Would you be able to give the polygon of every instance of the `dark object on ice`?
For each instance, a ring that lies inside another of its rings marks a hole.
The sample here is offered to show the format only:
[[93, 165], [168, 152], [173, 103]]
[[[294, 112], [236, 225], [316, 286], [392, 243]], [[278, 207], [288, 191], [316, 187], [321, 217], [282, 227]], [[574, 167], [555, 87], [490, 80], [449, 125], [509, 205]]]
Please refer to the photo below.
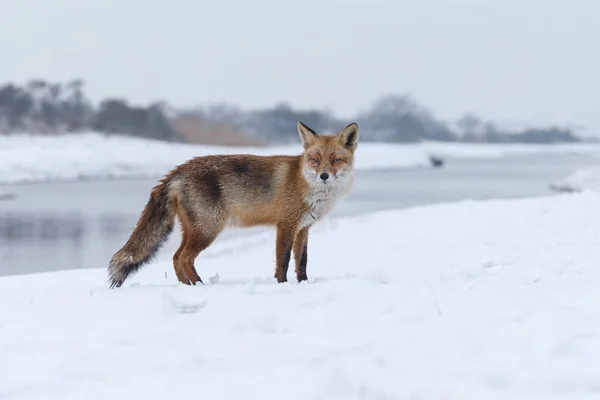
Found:
[[571, 186], [564, 184], [559, 184], [554, 183], [550, 184], [550, 190], [557, 192], [568, 193], [580, 192], [581, 190]]
[[15, 196], [14, 194], [10, 193], [4, 193], [0, 192], [0, 201], [5, 200], [10, 200], [14, 198]]
[[431, 165], [435, 168], [441, 168], [444, 164], [444, 159], [443, 159], [440, 157], [435, 157], [437, 156], [430, 155], [429, 158]]

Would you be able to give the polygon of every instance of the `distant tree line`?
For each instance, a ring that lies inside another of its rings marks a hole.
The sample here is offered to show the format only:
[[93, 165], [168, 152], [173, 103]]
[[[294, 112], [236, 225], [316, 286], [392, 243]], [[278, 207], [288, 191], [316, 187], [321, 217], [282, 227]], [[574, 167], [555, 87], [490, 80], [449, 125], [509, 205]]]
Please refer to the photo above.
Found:
[[96, 131], [106, 133], [144, 137], [178, 142], [181, 138], [177, 131], [172, 127], [163, 104], [157, 103], [144, 107], [131, 105], [125, 100], [117, 98], [104, 99], [96, 108], [84, 94], [84, 82], [78, 78], [66, 83], [49, 82], [41, 79], [34, 79], [23, 85], [8, 83], [0, 86], [0, 134], [15, 133], [56, 134]]
[[373, 103], [370, 108], [349, 119], [341, 119], [334, 116], [328, 111], [316, 109], [298, 110], [285, 103], [281, 103], [267, 109], [244, 111], [234, 106], [226, 104], [213, 105], [186, 111], [206, 120], [228, 123], [245, 130], [248, 134], [272, 143], [288, 143], [297, 141], [296, 121], [301, 120], [319, 132], [334, 132], [343, 128], [351, 119], [358, 122], [361, 130], [361, 140], [366, 141], [409, 143], [426, 140], [452, 142], [519, 143], [553, 143], [578, 142], [582, 140], [571, 129], [552, 126], [546, 127], [533, 127], [513, 132], [500, 129], [492, 123], [484, 121], [473, 115], [467, 114], [451, 125], [436, 118], [431, 111], [420, 105], [411, 95], [387, 95]]
[[461, 134], [461, 140], [467, 142], [509, 143], [511, 142], [528, 143], [552, 143], [579, 142], [583, 140], [570, 129], [552, 126], [544, 127], [534, 127], [528, 128], [515, 132], [504, 131], [496, 127], [493, 123], [484, 121], [472, 114], [466, 114], [457, 121], [457, 125]]
[[[264, 109], [246, 111], [229, 104], [214, 104], [209, 106], [177, 111], [169, 110], [165, 103], [157, 102], [144, 107], [131, 105], [125, 99], [111, 98], [102, 100], [98, 106], [94, 106], [84, 94], [84, 81], [76, 79], [66, 83], [56, 83], [33, 79], [23, 86], [10, 83], [0, 86], [0, 134], [20, 132], [55, 134], [59, 133], [93, 131], [150, 138], [171, 141], [184, 141], [194, 133], [192, 127], [199, 126], [217, 135], [227, 135], [226, 129], [239, 131], [263, 143], [288, 143], [297, 141], [296, 121], [301, 120], [318, 131], [325, 132], [338, 131], [348, 123], [349, 119], [340, 119], [327, 110], [315, 109], [300, 110], [283, 103]], [[468, 113], [452, 124], [440, 120], [409, 95], [388, 95], [378, 99], [369, 108], [350, 119], [358, 122], [361, 128], [361, 140], [408, 143], [429, 140], [452, 142], [523, 143], [542, 143], [577, 142], [582, 140], [570, 128], [554, 127], [533, 127], [513, 132], [500, 129], [495, 125]], [[193, 133], [178, 131], [177, 127], [185, 126]], [[190, 118], [196, 118], [200, 123], [191, 125]], [[216, 137], [211, 143], [220, 143]]]

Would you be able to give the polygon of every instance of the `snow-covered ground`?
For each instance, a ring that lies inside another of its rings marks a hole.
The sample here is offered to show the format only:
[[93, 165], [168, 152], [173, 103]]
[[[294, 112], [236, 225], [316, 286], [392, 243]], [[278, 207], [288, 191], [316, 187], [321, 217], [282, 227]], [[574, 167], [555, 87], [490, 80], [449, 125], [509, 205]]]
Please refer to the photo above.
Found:
[[[278, 285], [273, 279], [274, 233], [226, 243], [202, 253], [196, 264], [206, 286], [187, 287], [176, 283], [168, 254], [163, 254], [119, 290], [108, 290], [104, 269], [5, 277], [0, 279], [0, 398], [13, 399], [241, 399], [325, 399], [329, 400], [376, 399], [596, 399], [600, 397], [600, 267], [600, 193], [588, 192], [524, 200], [467, 201], [325, 221], [315, 227], [309, 240], [308, 283], [296, 284], [290, 264], [290, 283]], [[208, 283], [218, 271], [219, 283]]]
[[582, 168], [575, 171], [563, 179], [553, 183], [551, 187], [556, 190], [563, 191], [572, 191], [591, 190], [600, 192], [600, 165], [598, 166]]
[[[174, 144], [144, 139], [123, 137], [107, 137], [94, 133], [54, 136], [19, 135], [0, 136], [0, 183], [10, 183], [81, 179], [86, 178], [120, 178], [161, 176], [176, 165], [196, 156], [239, 152], [261, 154], [299, 154], [302, 148], [299, 141], [297, 145], [260, 148], [236, 148], [217, 146]], [[508, 155], [553, 152], [600, 152], [600, 145], [583, 144], [565, 145], [524, 145], [518, 144], [502, 145], [456, 144], [429, 142], [417, 144], [392, 144], [363, 142], [358, 146], [356, 168], [409, 167], [429, 166], [428, 155], [433, 154], [448, 157], [471, 158], [496, 158]]]

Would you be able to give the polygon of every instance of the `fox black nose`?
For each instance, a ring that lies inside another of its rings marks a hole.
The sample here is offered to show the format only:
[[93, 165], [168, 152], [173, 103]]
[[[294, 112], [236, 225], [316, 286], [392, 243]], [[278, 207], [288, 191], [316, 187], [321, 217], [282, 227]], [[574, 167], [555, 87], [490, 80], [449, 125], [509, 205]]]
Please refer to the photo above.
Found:
[[323, 172], [320, 174], [320, 178], [324, 181], [325, 181], [329, 178], [329, 174], [327, 172]]

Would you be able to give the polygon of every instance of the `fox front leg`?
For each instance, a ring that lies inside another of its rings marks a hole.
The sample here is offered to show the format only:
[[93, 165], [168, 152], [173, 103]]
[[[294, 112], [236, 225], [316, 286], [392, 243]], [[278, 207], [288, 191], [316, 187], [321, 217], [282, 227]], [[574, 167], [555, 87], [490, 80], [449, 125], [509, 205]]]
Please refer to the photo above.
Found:
[[307, 280], [306, 265], [307, 267], [307, 255], [308, 233], [309, 228], [307, 227], [300, 230], [296, 235], [293, 246], [296, 275], [298, 282], [301, 282]]
[[294, 230], [286, 226], [281, 226], [277, 226], [276, 253], [276, 266], [275, 277], [279, 283], [287, 282], [287, 275], [294, 239]]

